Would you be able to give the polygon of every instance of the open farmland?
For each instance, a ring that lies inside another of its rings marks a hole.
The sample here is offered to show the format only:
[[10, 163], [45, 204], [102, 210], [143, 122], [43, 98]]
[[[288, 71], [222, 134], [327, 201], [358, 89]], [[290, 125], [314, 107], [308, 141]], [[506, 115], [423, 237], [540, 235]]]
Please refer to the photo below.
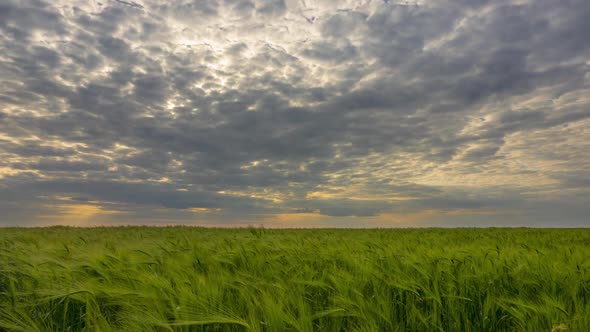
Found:
[[590, 229], [449, 229], [353, 230], [302, 230], [170, 228], [131, 227], [119, 228], [53, 228], [0, 229], [0, 331], [562, 331], [588, 331], [590, 327]]

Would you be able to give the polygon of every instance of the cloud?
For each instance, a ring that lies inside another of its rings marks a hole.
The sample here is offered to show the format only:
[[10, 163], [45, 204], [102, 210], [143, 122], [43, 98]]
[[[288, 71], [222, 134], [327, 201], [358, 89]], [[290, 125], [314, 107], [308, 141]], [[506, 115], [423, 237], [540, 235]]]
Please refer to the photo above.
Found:
[[144, 8], [141, 4], [131, 1], [116, 0], [112, 0], [114, 1], [121, 4], [137, 8]]
[[4, 194], [1, 225], [17, 225], [76, 210], [75, 204], [101, 222], [128, 222], [221, 224], [269, 223], [292, 214], [311, 215], [319, 224], [351, 226], [352, 218], [357, 225], [390, 226], [387, 216], [412, 214], [418, 216], [406, 225], [452, 225], [455, 217], [460, 225], [503, 224], [510, 215], [521, 225], [584, 225], [585, 198], [589, 151], [587, 136], [590, 78], [590, 44], [587, 40], [589, 4], [583, 0], [551, 1], [464, 1], [418, 2], [409, 6], [393, 2], [323, 1], [316, 2], [227, 0], [219, 1], [24, 1], [3, 1], [0, 10], [0, 186]]

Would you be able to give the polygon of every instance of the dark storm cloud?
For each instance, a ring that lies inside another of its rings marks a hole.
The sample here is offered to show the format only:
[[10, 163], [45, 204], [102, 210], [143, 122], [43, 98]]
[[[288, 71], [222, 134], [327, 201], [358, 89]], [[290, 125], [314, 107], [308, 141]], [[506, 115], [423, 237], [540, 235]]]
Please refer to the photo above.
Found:
[[[586, 1], [447, 1], [406, 5], [389, 2], [352, 3], [276, 1], [102, 1], [6, 1], [0, 5], [0, 186], [12, 196], [0, 207], [9, 225], [18, 217], [51, 214], [51, 206], [64, 197], [83, 197], [76, 202], [126, 211], [128, 220], [147, 215], [138, 209], [168, 208], [170, 218], [190, 219], [190, 208], [222, 209], [215, 222], [226, 223], [300, 211], [334, 217], [352, 216], [369, 219], [390, 213], [414, 213], [427, 210], [468, 212], [520, 213], [522, 222], [534, 224], [539, 200], [551, 191], [556, 209], [570, 209], [575, 224], [585, 210], [582, 200], [571, 200], [571, 192], [587, 196], [587, 135], [590, 77], [590, 43], [587, 38], [590, 4]], [[32, 206], [27, 215], [18, 207], [20, 202]]]

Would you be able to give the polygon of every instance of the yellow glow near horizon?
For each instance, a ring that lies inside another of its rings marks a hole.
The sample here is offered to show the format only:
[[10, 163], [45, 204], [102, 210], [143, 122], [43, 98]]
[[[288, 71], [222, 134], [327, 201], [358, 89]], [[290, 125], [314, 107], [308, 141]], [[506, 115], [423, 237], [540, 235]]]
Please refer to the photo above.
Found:
[[196, 213], [209, 213], [220, 212], [223, 210], [219, 208], [190, 208], [189, 211]]
[[263, 190], [258, 192], [252, 192], [232, 191], [224, 190], [222, 191], [218, 191], [217, 194], [233, 196], [242, 197], [256, 198], [269, 200], [278, 203], [283, 201], [284, 199], [283, 195], [277, 192], [267, 190]]
[[46, 206], [51, 210], [55, 212], [51, 214], [41, 215], [40, 214], [39, 219], [47, 221], [38, 226], [58, 224], [76, 226], [90, 226], [99, 225], [101, 221], [103, 221], [105, 216], [124, 213], [120, 211], [105, 210], [103, 207], [97, 205], [83, 204], [57, 204]]

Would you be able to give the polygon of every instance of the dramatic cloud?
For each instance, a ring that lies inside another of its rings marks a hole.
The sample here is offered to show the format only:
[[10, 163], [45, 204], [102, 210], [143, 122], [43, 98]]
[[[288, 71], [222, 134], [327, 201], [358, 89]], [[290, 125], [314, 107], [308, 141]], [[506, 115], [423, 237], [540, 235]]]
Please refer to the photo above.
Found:
[[274, 227], [508, 226], [590, 226], [590, 38], [590, 2], [585, 0], [415, 1], [209, 0], [205, 1], [111, 0], [3, 0], [0, 9], [0, 225], [186, 224], [215, 226], [263, 224]]

